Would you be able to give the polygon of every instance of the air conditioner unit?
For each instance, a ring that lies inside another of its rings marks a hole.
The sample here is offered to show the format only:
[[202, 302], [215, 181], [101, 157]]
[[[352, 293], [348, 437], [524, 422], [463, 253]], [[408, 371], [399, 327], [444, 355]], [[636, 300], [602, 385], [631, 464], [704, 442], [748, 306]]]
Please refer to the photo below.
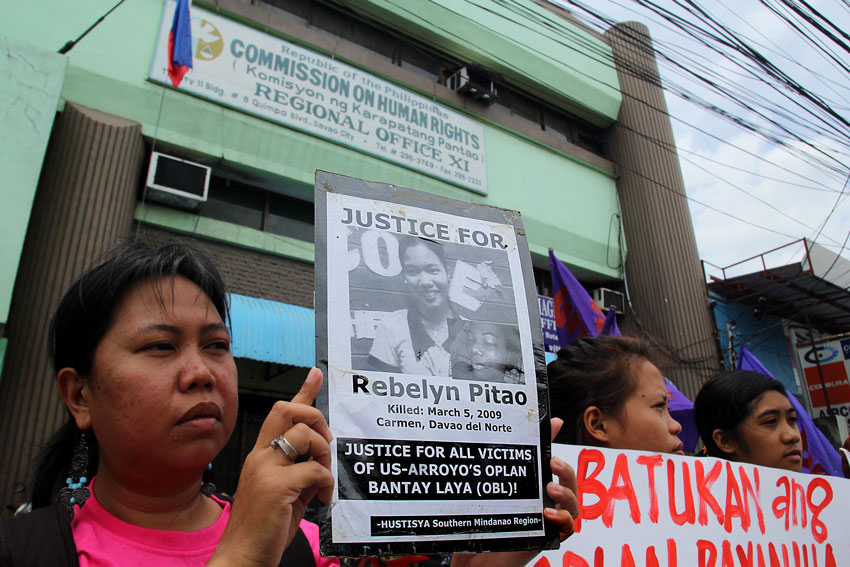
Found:
[[593, 299], [603, 312], [607, 313], [610, 307], [613, 305], [617, 314], [623, 314], [625, 306], [625, 298], [623, 293], [605, 288], [598, 288], [592, 291], [592, 295]]
[[465, 66], [459, 69], [448, 78], [446, 83], [447, 87], [463, 95], [487, 105], [492, 104], [498, 98], [495, 84], [493, 80]]
[[146, 198], [151, 201], [182, 208], [194, 209], [207, 200], [211, 168], [206, 166], [157, 152], [152, 152], [146, 184], [147, 189]]

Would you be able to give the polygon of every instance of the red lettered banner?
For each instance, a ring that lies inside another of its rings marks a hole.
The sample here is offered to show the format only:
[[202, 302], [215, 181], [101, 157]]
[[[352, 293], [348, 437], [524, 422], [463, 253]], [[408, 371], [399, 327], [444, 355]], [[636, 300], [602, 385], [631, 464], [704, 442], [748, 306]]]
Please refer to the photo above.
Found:
[[708, 458], [688, 457], [553, 444], [553, 454], [572, 465], [576, 471], [580, 517], [575, 521], [576, 533], [561, 545], [560, 550], [542, 553], [528, 565], [535, 567], [829, 567], [850, 566], [850, 479], [791, 473], [786, 471]]

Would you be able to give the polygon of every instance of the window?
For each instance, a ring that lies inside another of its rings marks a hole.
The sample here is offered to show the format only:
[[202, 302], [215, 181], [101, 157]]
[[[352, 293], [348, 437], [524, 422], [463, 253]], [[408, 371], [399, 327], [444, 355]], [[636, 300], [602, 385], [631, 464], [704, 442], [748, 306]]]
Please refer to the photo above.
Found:
[[406, 44], [402, 44], [399, 52], [400, 65], [404, 68], [412, 71], [427, 78], [436, 83], [440, 82], [441, 74], [443, 70], [443, 66], [438, 58], [412, 45]]
[[270, 197], [270, 203], [265, 231], [310, 242], [314, 242], [314, 208], [312, 203], [301, 200], [276, 195]]
[[[207, 202], [202, 204], [198, 212], [199, 216], [223, 221], [263, 231], [290, 237], [309, 242], [314, 241], [314, 208], [311, 202], [280, 194], [270, 190], [264, 190], [248, 183], [217, 175], [214, 169]], [[293, 190], [293, 187], [281, 187], [282, 190]]]
[[499, 94], [499, 99], [502, 105], [510, 108], [512, 115], [522, 118], [532, 123], [537, 127], [541, 127], [542, 123], [541, 110], [540, 105], [528, 97], [516, 90], [502, 85], [498, 85], [497, 90]]
[[319, 3], [313, 3], [313, 10], [311, 16], [310, 24], [337, 37], [345, 39], [366, 48], [391, 62], [395, 62], [398, 48], [397, 38], [381, 28], [366, 23], [353, 13], [347, 13]]
[[285, 10], [275, 2], [260, 2], [259, 6], [271, 12], [282, 16], [286, 18], [304, 25], [309, 25], [310, 9], [310, 5], [309, 1], [299, 0], [289, 0], [286, 4]]
[[[214, 219], [257, 230], [289, 237], [307, 242], [314, 242], [314, 207], [312, 202], [292, 196], [312, 194], [312, 189], [293, 182], [248, 177], [235, 170], [229, 170], [210, 162], [203, 164], [212, 168], [206, 202], [199, 203], [191, 210], [200, 217]], [[182, 208], [179, 203], [158, 200], [157, 205], [169, 207]], [[187, 157], [168, 152], [179, 158], [201, 163], [197, 157]], [[144, 198], [147, 192], [140, 190], [140, 198]]]
[[263, 230], [263, 220], [265, 204], [265, 197], [261, 192], [220, 177], [213, 176], [211, 179], [207, 202], [202, 204], [199, 212], [200, 216], [224, 221], [259, 230]]
[[552, 135], [560, 139], [571, 142], [576, 139], [572, 125], [562, 114], [548, 109], [544, 109], [543, 114], [543, 128]]

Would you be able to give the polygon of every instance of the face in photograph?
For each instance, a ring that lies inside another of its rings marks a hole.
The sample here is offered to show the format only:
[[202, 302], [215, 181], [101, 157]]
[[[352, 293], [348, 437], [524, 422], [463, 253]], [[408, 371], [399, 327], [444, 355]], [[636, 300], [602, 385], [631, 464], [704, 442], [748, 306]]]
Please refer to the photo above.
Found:
[[452, 377], [458, 379], [520, 384], [524, 384], [524, 375], [522, 370], [521, 351], [518, 329], [514, 326], [488, 322], [465, 322], [465, 331], [459, 338], [453, 353], [455, 361], [452, 366]]
[[473, 375], [479, 380], [494, 381], [502, 381], [510, 370], [511, 362], [517, 357], [506, 336], [506, 329], [497, 325], [475, 324], [470, 328], [471, 340], [470, 356]]
[[417, 241], [401, 249], [401, 259], [404, 281], [416, 310], [421, 314], [426, 317], [436, 312], [442, 311], [448, 308], [448, 291], [450, 276], [445, 259], [438, 245], [423, 241]]

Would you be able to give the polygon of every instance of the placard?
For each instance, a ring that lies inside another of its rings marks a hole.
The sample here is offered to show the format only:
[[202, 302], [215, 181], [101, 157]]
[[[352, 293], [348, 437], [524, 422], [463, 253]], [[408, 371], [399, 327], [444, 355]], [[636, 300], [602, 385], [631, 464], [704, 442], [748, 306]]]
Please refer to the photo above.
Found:
[[[193, 5], [191, 9], [193, 68], [183, 79], [178, 89], [251, 114], [328, 139], [484, 194], [488, 192], [484, 128], [478, 122], [433, 101], [404, 89], [367, 72]], [[174, 0], [166, 0], [150, 73], [151, 79], [168, 85], [168, 40], [175, 4]]]
[[562, 544], [560, 550], [544, 552], [528, 564], [535, 567], [622, 567], [626, 566], [709, 567], [833, 567], [850, 565], [846, 512], [850, 504], [850, 483], [847, 479], [797, 473], [716, 459], [553, 444], [553, 454], [576, 468], [580, 517], [576, 524], [576, 533]]
[[316, 274], [317, 360], [326, 365], [328, 419], [334, 436], [332, 466], [337, 481], [329, 519], [322, 526], [322, 552], [329, 555], [384, 555], [549, 548], [557, 545], [557, 527], [544, 523], [545, 486], [550, 480], [548, 403], [541, 327], [529, 253], [519, 213], [449, 199], [415, 190], [316, 172]]

